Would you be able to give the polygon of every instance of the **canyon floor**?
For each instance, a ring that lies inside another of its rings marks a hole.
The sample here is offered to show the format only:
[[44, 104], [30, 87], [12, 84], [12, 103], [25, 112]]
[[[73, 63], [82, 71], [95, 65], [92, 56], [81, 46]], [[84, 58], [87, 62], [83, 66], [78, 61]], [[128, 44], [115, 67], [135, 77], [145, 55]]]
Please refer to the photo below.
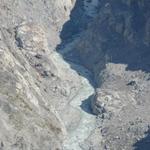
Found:
[[150, 46], [150, 16], [150, 3], [146, 0], [130, 0], [126, 1], [122, 0], [54, 0], [0, 0], [0, 125], [0, 150], [150, 150], [150, 118], [149, 114], [150, 110], [150, 54], [149, 50]]

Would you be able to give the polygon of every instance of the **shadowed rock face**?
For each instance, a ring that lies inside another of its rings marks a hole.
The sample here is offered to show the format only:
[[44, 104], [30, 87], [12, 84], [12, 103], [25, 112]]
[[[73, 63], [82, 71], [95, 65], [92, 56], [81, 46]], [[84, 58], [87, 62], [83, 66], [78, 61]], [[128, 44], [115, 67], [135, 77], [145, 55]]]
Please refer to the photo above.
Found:
[[[77, 49], [84, 64], [95, 72], [96, 76], [99, 76], [99, 72], [105, 67], [105, 64], [109, 62], [127, 64], [127, 69], [135, 71], [136, 70], [141, 70], [146, 72], [150, 71], [149, 63], [150, 53], [149, 54], [150, 42], [149, 32], [150, 26], [150, 12], [149, 10], [150, 6], [150, 2], [146, 0], [140, 1], [131, 0], [129, 1], [120, 1], [116, 0], [112, 1], [104, 1], [102, 0], [100, 4], [99, 14], [97, 16], [94, 20], [89, 26], [89, 27], [82, 37], [78, 46]], [[86, 59], [88, 56], [88, 62]]]
[[[144, 113], [149, 111], [147, 104], [149, 105], [149, 93], [150, 59], [150, 39], [149, 35], [150, 25], [150, 2], [147, 0], [130, 0], [126, 1], [122, 0], [106, 1], [101, 0], [100, 2], [98, 14], [88, 26], [88, 28], [84, 31], [79, 39], [78, 45], [75, 46], [74, 50], [76, 50], [82, 63], [83, 64], [94, 73], [95, 79], [97, 83], [97, 87], [95, 98], [92, 102], [92, 108], [94, 113], [99, 115], [101, 119], [98, 121], [102, 134], [105, 132], [103, 136], [103, 149], [112, 149], [116, 150], [123, 149], [134, 149], [132, 146], [134, 142], [143, 137], [146, 130], [148, 130], [149, 116]], [[136, 123], [139, 118], [141, 123]], [[104, 129], [107, 125], [107, 130]], [[130, 124], [131, 120], [133, 125]], [[103, 124], [101, 121], [102, 118]]]

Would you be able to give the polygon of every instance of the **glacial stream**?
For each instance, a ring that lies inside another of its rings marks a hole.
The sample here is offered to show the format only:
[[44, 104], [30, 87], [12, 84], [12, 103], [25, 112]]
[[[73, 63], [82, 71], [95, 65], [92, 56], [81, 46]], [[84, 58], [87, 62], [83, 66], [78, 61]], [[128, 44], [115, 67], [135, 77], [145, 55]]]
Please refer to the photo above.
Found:
[[[87, 99], [91, 97], [90, 96], [94, 94], [94, 89], [93, 87], [85, 77], [81, 77], [82, 79], [81, 86], [79, 91], [75, 97], [71, 100], [70, 105], [76, 109], [78, 109], [80, 111], [81, 115], [81, 119], [79, 123], [77, 128], [69, 134], [68, 138], [65, 140], [64, 145], [64, 150], [81, 150], [80, 144], [84, 142], [84, 140], [86, 140], [91, 133], [92, 129], [93, 131], [95, 127], [95, 116], [92, 114], [88, 113], [89, 110], [90, 113], [90, 103], [84, 106], [83, 107], [85, 108], [81, 108], [82, 102]], [[76, 65], [77, 68], [78, 66], [78, 71], [80, 68], [82, 72], [84, 68], [82, 66]], [[86, 69], [85, 71], [87, 72]], [[87, 111], [85, 111], [86, 109]], [[88, 75], [87, 76], [88, 78]]]
[[[59, 48], [59, 53], [67, 59], [71, 69], [72, 69], [77, 72], [78, 75], [81, 81], [81, 83], [80, 87], [78, 91], [72, 99], [70, 99], [70, 105], [75, 109], [79, 111], [81, 116], [80, 122], [79, 122], [77, 127], [73, 130], [68, 133], [69, 134], [65, 140], [63, 144], [63, 150], [82, 150], [82, 146], [81, 146], [90, 135], [95, 128], [96, 124], [96, 116], [92, 114], [91, 107], [91, 99], [95, 92], [93, 79], [90, 71], [85, 68], [85, 67], [81, 65], [76, 63], [76, 58], [72, 57], [72, 50], [74, 45], [78, 44], [80, 34], [74, 36], [74, 37], [70, 42], [65, 44], [60, 50]], [[92, 18], [96, 15], [97, 12], [96, 8], [98, 4], [98, 0], [93, 0], [90, 2], [86, 0], [84, 0], [83, 5], [84, 13], [88, 16]]]
[[[92, 95], [94, 95], [94, 88], [92, 84], [92, 82], [91, 73], [84, 67], [78, 64], [76, 64], [72, 62], [68, 62], [71, 67], [70, 68], [70, 69], [73, 68], [73, 70], [77, 72], [77, 76], [78, 75], [81, 82], [80, 87], [78, 91], [72, 99], [70, 99], [70, 104], [71, 106], [79, 111], [81, 115], [81, 119], [78, 125], [75, 130], [69, 132], [69, 134], [65, 140], [63, 144], [63, 149], [66, 150], [82, 150], [81, 145], [90, 135], [93, 130], [94, 130], [96, 122], [95, 116], [92, 114], [91, 109], [91, 105], [90, 100], [91, 102]], [[61, 54], [65, 53], [70, 52], [74, 42], [76, 42], [76, 40], [73, 41], [65, 46], [64, 49], [61, 50]]]

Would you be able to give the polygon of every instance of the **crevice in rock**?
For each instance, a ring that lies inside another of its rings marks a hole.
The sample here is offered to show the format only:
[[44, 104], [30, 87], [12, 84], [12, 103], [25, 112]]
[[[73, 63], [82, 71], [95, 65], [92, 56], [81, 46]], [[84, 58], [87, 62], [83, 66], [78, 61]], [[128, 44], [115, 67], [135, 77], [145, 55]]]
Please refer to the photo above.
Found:
[[81, 88], [77, 94], [72, 100], [71, 98], [70, 104], [73, 108], [80, 112], [80, 115], [81, 119], [78, 125], [78, 127], [69, 133], [68, 138], [64, 143], [64, 150], [70, 150], [70, 149], [74, 150], [78, 150], [82, 149], [81, 146], [85, 141], [91, 134], [91, 132], [95, 129], [96, 123], [96, 117], [92, 112], [91, 101], [93, 100], [95, 93], [95, 83], [93, 79], [93, 73], [82, 65], [82, 62], [79, 55], [74, 51], [74, 47], [78, 42], [78, 40], [83, 31], [85, 31], [89, 22], [93, 19], [85, 14], [84, 6], [84, 2], [81, 0], [77, 0], [75, 5], [73, 9], [70, 13], [70, 20], [65, 23], [60, 34], [61, 41], [60, 45], [57, 46], [57, 52], [59, 52], [62, 56], [69, 64], [72, 69], [76, 71], [81, 78], [83, 80], [81, 84]]

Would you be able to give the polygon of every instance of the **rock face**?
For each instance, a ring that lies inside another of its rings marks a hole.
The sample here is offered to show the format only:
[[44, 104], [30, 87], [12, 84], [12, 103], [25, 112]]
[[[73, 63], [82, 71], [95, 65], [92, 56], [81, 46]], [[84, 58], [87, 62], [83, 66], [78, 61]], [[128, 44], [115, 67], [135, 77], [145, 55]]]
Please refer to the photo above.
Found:
[[149, 131], [150, 118], [148, 114], [150, 111], [150, 88], [150, 68], [149, 64], [150, 52], [150, 2], [147, 0], [88, 0], [27, 0], [0, 0], [0, 125], [0, 149], [5, 150], [84, 150], [92, 149], [93, 150], [130, 150], [135, 148], [139, 149], [138, 142], [145, 136], [145, 132]]
[[[86, 100], [94, 93], [94, 89], [87, 79], [81, 76], [81, 74], [86, 74], [87, 78], [90, 76], [90, 72], [82, 66], [65, 62], [61, 56], [55, 51], [55, 47], [60, 43], [59, 34], [63, 24], [69, 17], [71, 9], [74, 5], [75, 1], [71, 0], [65, 1], [25, 1], [6, 1], [0, 1], [1, 24], [0, 27], [0, 77], [0, 110], [1, 114], [0, 121], [1, 125], [0, 130], [0, 149], [7, 150], [46, 150], [50, 149], [54, 150], [69, 149], [79, 149], [95, 127], [95, 116], [85, 111], [90, 111], [89, 104], [83, 105], [82, 107], [82, 101]], [[78, 72], [71, 68], [78, 68]]]
[[[106, 149], [118, 150], [123, 149], [134, 149], [133, 146], [135, 142], [143, 136], [145, 131], [148, 130], [149, 118], [144, 112], [144, 110], [149, 111], [146, 104], [149, 103], [149, 76], [150, 66], [149, 62], [150, 56], [149, 34], [150, 24], [150, 3], [146, 0], [139, 1], [133, 0], [124, 1], [124, 0], [105, 1], [101, 0], [99, 7], [99, 11], [97, 15], [89, 25], [85, 32], [84, 30], [79, 40], [79, 44], [75, 46], [74, 50], [76, 50], [83, 64], [93, 72], [97, 83], [97, 88], [94, 100], [92, 102], [92, 107], [94, 114], [97, 114], [100, 118], [98, 122], [103, 138], [101, 148]], [[136, 120], [140, 120], [138, 124]]]
[[[48, 44], [45, 37], [45, 34], [42, 28], [36, 25], [28, 25], [22, 25], [15, 30], [16, 35], [13, 37], [16, 37], [17, 41], [13, 41], [16, 38], [11, 38], [8, 32], [3, 27], [1, 30], [1, 43], [2, 41], [1, 48], [1, 114], [3, 114], [1, 120], [1, 141], [4, 145], [4, 149], [48, 149], [51, 147], [55, 149], [60, 149], [62, 140], [66, 135], [66, 129], [63, 122], [60, 118], [59, 113], [65, 106], [67, 102], [66, 100], [68, 95], [71, 94], [71, 89], [75, 87], [78, 83], [77, 77], [73, 77], [73, 81], [77, 80], [75, 84], [73, 83], [71, 77], [70, 80], [66, 77], [72, 72], [68, 72], [69, 68], [63, 66], [62, 70], [66, 68], [65, 74], [61, 75], [61, 69], [60, 69], [58, 73], [57, 67], [61, 68], [61, 67], [62, 63], [59, 67], [57, 61], [61, 61], [62, 58], [56, 54], [51, 52], [48, 48]], [[18, 44], [15, 46], [15, 42]], [[58, 77], [61, 76], [61, 79]], [[57, 110], [55, 109], [57, 106]]]
[[[129, 70], [138, 70], [149, 71], [149, 54], [148, 56], [149, 48], [149, 34], [150, 24], [149, 17], [150, 13], [149, 10], [150, 4], [148, 0], [138, 1], [132, 0], [126, 1], [122, 0], [120, 1], [116, 0], [112, 1], [106, 1], [108, 2], [102, 0], [100, 4], [99, 12], [95, 19], [90, 24], [87, 30], [81, 38], [79, 43], [76, 49], [77, 49], [84, 64], [89, 68], [95, 72], [97, 81], [99, 79], [99, 75], [100, 71], [105, 67], [106, 62], [118, 63], [127, 64]], [[87, 56], [89, 59], [88, 61], [86, 60]]]

